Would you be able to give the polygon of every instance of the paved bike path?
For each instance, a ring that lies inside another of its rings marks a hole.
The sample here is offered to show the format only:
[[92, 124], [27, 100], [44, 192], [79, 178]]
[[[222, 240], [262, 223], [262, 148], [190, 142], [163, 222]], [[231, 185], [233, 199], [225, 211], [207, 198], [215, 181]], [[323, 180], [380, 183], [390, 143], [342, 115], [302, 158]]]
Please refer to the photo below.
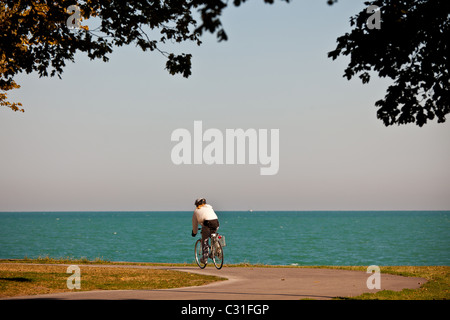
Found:
[[[229, 280], [217, 282], [203, 286], [156, 290], [110, 290], [62, 293], [20, 297], [12, 299], [50, 299], [73, 300], [120, 300], [127, 299], [150, 300], [199, 300], [203, 299], [232, 300], [297, 300], [306, 298], [319, 299], [330, 299], [334, 297], [347, 297], [359, 295], [366, 292], [375, 292], [380, 290], [375, 289], [371, 290], [367, 288], [367, 280], [370, 275], [365, 272], [330, 269], [302, 268], [275, 268], [253, 267], [225, 267], [220, 270], [209, 267], [202, 270], [197, 267], [142, 267], [173, 270], [224, 277]], [[381, 273], [381, 290], [390, 290], [399, 291], [406, 288], [413, 289], [419, 288], [427, 280], [420, 278], [399, 276]]]

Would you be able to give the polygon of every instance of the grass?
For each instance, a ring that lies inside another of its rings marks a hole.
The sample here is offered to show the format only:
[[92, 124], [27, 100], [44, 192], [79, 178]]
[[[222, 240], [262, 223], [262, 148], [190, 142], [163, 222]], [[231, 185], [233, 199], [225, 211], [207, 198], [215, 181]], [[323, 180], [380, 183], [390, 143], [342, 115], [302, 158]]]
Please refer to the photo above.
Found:
[[[113, 267], [107, 266], [85, 266], [84, 269], [82, 263], [79, 264], [81, 271], [81, 290], [71, 290], [67, 288], [67, 280], [71, 273], [67, 273], [67, 266], [60, 265], [68, 261], [59, 261], [51, 265], [41, 265], [42, 261], [29, 261], [25, 264], [13, 263], [18, 261], [0, 264], [0, 298], [29, 295], [76, 291], [107, 290], [133, 290], [156, 289], [163, 289], [202, 285], [216, 281], [225, 280], [224, 278], [169, 270], [129, 267], [117, 265]], [[71, 260], [69, 264], [77, 264], [77, 261]], [[83, 263], [86, 264], [93, 264], [94, 262]]]
[[[67, 267], [60, 264], [70, 264], [79, 265], [81, 270], [81, 291], [96, 290], [127, 290], [160, 289], [202, 285], [216, 281], [224, 280], [223, 278], [161, 269], [138, 268], [138, 266], [192, 266], [196, 264], [179, 264], [115, 262], [105, 261], [101, 259], [90, 260], [86, 259], [58, 258], [41, 257], [37, 259], [11, 260], [13, 259], [0, 260], [0, 297], [7, 297], [71, 291], [67, 286], [67, 278], [71, 275], [66, 273]], [[354, 297], [335, 297], [340, 300], [450, 300], [450, 266], [381, 266], [381, 273], [426, 278], [427, 282], [418, 289], [406, 289], [399, 291], [384, 290], [374, 293], [367, 293]], [[294, 266], [296, 267], [342, 269], [347, 270], [366, 271], [367, 267], [361, 266]], [[227, 265], [227, 267], [276, 267], [265, 265], [254, 265], [246, 263], [235, 265]], [[83, 269], [82, 265], [90, 265]], [[279, 267], [294, 267], [292, 266], [275, 266]]]

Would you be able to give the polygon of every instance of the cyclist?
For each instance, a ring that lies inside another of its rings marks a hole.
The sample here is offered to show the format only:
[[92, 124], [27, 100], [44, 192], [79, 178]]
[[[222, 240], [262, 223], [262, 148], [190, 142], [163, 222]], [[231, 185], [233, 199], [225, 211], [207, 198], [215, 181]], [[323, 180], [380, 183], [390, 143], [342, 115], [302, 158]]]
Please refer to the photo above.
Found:
[[212, 233], [216, 233], [219, 226], [219, 222], [218, 218], [211, 205], [206, 204], [206, 198], [200, 198], [195, 201], [196, 208], [193, 214], [192, 221], [192, 237], [195, 237], [198, 231], [198, 224], [202, 225], [202, 250], [203, 256], [201, 259], [201, 263], [207, 263], [208, 251], [208, 239]]

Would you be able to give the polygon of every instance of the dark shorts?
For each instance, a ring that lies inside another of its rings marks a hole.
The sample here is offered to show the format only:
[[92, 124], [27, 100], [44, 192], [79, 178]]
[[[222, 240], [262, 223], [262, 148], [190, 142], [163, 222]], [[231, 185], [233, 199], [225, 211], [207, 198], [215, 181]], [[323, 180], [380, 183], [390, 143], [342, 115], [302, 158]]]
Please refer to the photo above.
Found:
[[219, 223], [218, 219], [213, 219], [215, 220], [205, 220], [203, 223], [204, 227], [206, 227], [210, 229], [212, 233], [216, 232], [218, 227], [219, 227]]

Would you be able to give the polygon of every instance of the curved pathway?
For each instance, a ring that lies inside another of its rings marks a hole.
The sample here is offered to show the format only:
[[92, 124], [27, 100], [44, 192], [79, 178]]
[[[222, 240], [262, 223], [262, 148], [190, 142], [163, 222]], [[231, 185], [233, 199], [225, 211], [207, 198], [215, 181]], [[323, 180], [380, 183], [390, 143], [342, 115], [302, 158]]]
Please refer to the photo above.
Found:
[[[317, 299], [330, 299], [334, 297], [349, 297], [359, 295], [366, 292], [375, 292], [380, 290], [368, 290], [366, 283], [369, 276], [366, 272], [331, 269], [301, 268], [275, 268], [253, 267], [223, 267], [220, 271], [210, 267], [202, 270], [196, 267], [141, 267], [164, 269], [219, 276], [229, 279], [202, 286], [155, 290], [112, 290], [77, 292], [51, 294], [10, 298], [14, 299], [50, 299], [73, 300], [118, 300], [127, 299], [150, 300], [195, 300], [206, 299], [229, 300], [297, 300], [306, 298]], [[381, 273], [381, 290], [390, 290], [399, 291], [406, 288], [413, 289], [419, 288], [427, 280], [420, 278], [399, 276]]]

